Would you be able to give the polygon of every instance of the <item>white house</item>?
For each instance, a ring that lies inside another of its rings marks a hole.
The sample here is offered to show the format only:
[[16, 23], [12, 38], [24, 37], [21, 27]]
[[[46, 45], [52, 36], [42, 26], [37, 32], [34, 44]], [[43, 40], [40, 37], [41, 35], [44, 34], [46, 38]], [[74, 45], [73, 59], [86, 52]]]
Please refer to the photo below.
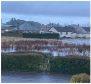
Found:
[[82, 37], [89, 38], [90, 38], [90, 33], [89, 33], [83, 28], [78, 25], [71, 25], [76, 31], [77, 34], [76, 37], [84, 38]]
[[54, 27], [51, 28], [47, 31], [54, 33], [59, 33], [60, 34], [59, 30], [58, 32]]
[[90, 33], [87, 33], [83, 35], [85, 36], [83, 37], [90, 38]]
[[85, 38], [83, 37], [87, 38], [90, 38], [90, 33], [81, 33], [83, 34], [80, 33], [76, 35], [78, 36], [76, 37], [80, 37]]
[[1, 33], [10, 32], [8, 31], [13, 31], [15, 27], [11, 25], [1, 24]]
[[50, 33], [49, 30], [51, 28], [41, 28], [40, 31], [40, 33]]
[[60, 36], [60, 38], [66, 37], [73, 38], [81, 37], [81, 38], [85, 37], [86, 38], [90, 38], [90, 34], [88, 33], [82, 28], [78, 26], [74, 25], [68, 25], [70, 26], [65, 26], [61, 27], [63, 26], [59, 27], [46, 28], [42, 28], [40, 31], [40, 33], [58, 33]]
[[60, 34], [60, 38], [65, 37], [69, 37], [73, 38], [76, 37], [77, 34], [75, 33], [74, 29], [68, 27], [66, 30], [64, 27], [54, 27], [56, 28], [53, 27], [49, 29], [49, 32], [55, 33], [59, 33]]

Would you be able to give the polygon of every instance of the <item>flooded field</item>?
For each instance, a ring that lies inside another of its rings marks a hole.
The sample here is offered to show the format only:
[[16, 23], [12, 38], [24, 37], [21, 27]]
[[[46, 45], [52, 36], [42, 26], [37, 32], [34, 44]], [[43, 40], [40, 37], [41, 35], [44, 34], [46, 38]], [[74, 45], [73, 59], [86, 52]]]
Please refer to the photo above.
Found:
[[10, 52], [28, 52], [32, 51], [45, 53], [50, 54], [54, 56], [62, 56], [73, 55], [86, 56], [90, 56], [90, 40], [88, 39], [71, 39], [55, 40], [46, 40], [42, 39], [44, 40], [36, 39], [25, 39], [25, 38], [21, 40], [14, 40], [10, 41], [12, 40], [6, 41], [2, 41], [2, 49], [1, 51], [5, 53]]
[[[9, 39], [7, 40], [3, 39], [1, 45], [1, 51], [2, 53], [15, 52], [39, 52], [52, 55], [53, 56], [70, 56], [68, 55], [75, 56], [90, 56], [90, 40], [88, 39], [68, 39], [56, 40], [40, 39], [27, 39], [23, 38], [21, 39]], [[4, 83], [69, 83], [70, 81], [71, 75], [61, 74], [52, 74], [44, 72], [42, 73], [37, 73], [21, 72], [3, 72], [1, 75], [1, 82]]]
[[77, 45], [81, 44], [80, 45], [86, 44], [84, 45], [90, 45], [90, 39], [63, 39], [62, 41], [65, 43], [74, 44], [79, 44]]

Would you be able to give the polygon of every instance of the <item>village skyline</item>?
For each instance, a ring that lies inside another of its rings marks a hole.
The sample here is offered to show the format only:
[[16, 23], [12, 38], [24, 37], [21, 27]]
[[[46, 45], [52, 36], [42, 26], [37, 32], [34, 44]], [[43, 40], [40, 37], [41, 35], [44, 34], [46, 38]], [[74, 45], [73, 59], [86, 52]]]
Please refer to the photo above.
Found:
[[26, 21], [31, 21], [40, 23], [42, 25], [55, 24], [62, 26], [74, 25], [78, 25], [82, 27], [89, 27], [90, 26], [90, 22], [84, 23], [82, 24], [78, 22], [79, 23], [75, 22], [77, 23], [72, 22], [68, 23], [66, 21], [66, 23], [61, 21], [61, 22], [50, 21], [46, 23], [44, 23], [40, 21], [29, 19], [24, 19], [12, 17], [10, 18], [6, 21], [3, 21], [5, 20], [1, 18], [1, 22], [2, 24], [6, 24], [8, 22], [12, 19], [18, 20], [22, 20], [28, 22]]

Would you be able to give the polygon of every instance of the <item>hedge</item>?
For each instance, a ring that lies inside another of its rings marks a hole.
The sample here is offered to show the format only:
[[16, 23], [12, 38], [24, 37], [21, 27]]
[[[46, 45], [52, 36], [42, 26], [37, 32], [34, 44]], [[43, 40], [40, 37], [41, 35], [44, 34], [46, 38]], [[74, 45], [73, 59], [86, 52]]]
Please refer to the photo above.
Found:
[[11, 54], [2, 54], [1, 59], [1, 67], [2, 71], [29, 71], [36, 72], [41, 71], [41, 69], [40, 65], [42, 65], [44, 61], [44, 56], [40, 55], [34, 55], [32, 54], [33, 55], [29, 54], [25, 53], [27, 54], [21, 53], [23, 54], [19, 53], [21, 54], [9, 53]]
[[[2, 53], [1, 56], [1, 67], [2, 71], [6, 70], [7, 71], [29, 71], [33, 72], [36, 71], [34, 72], [42, 71], [46, 71], [58, 73], [72, 74], [85, 73], [90, 74], [90, 58], [88, 57], [73, 57], [75, 56], [71, 57], [69, 56], [65, 57], [57, 56], [55, 57], [43, 54], [33, 54], [29, 53], [31, 54], [25, 53], [26, 54], [22, 53]], [[49, 59], [49, 63], [48, 61]]]
[[1, 34], [1, 36], [5, 36], [14, 37], [22, 37], [22, 33], [17, 31], [7, 31], [9, 32], [5, 32]]
[[54, 57], [54, 58], [50, 60], [50, 72], [64, 73], [69, 74], [73, 74], [82, 73], [86, 73], [90, 74], [90, 58], [88, 57], [64, 57], [56, 56], [58, 57]]
[[23, 33], [23, 37], [26, 38], [38, 38], [51, 39], [59, 39], [59, 34], [55, 33]]

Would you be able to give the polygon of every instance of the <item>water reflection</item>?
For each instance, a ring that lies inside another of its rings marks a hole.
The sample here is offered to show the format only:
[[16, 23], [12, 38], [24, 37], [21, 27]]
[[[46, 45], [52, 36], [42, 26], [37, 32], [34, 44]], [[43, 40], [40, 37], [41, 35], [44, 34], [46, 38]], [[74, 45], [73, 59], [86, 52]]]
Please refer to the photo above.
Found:
[[1, 82], [4, 83], [69, 83], [71, 76], [71, 75], [57, 74], [43, 73], [32, 73], [26, 72], [14, 73], [8, 72], [6, 73], [2, 73], [1, 78]]

